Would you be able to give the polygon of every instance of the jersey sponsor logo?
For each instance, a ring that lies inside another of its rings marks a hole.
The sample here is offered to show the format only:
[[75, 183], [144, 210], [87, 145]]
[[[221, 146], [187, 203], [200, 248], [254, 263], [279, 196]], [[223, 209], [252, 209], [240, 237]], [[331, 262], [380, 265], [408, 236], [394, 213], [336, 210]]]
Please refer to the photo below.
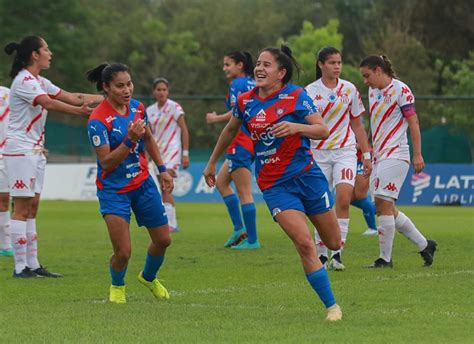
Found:
[[97, 128], [97, 125], [90, 125], [90, 128], [94, 130], [95, 132]]
[[126, 176], [127, 179], [131, 179], [136, 177], [137, 176], [142, 173], [141, 169], [140, 171], [138, 171], [131, 173], [127, 173]]
[[258, 122], [262, 122], [266, 121], [266, 114], [264, 110], [262, 108], [257, 114], [255, 120]]
[[101, 142], [100, 136], [96, 135], [95, 134], [92, 138], [92, 141], [95, 147], [96, 145], [96, 147], [100, 146]]
[[114, 116], [109, 116], [105, 119], [107, 123], [109, 123], [116, 119], [116, 117]]
[[250, 123], [250, 127], [253, 129], [263, 129], [267, 128], [270, 124], [271, 123]]
[[112, 128], [112, 132], [117, 132], [121, 134], [122, 136], [122, 133], [121, 128]]
[[310, 113], [314, 113], [316, 110], [314, 106], [314, 104], [310, 104], [306, 99], [302, 104]]
[[25, 76], [23, 80], [23, 83], [31, 80], [34, 80], [34, 77], [30, 76]]
[[252, 132], [251, 135], [251, 139], [255, 141], [260, 141], [267, 147], [272, 145], [274, 141], [275, 138], [272, 132], [271, 128], [267, 128], [267, 130], [261, 133], [256, 132]]
[[287, 99], [292, 100], [296, 98], [294, 96], [290, 96], [287, 94], [281, 93], [283, 94], [281, 94], [277, 97], [280, 99]]
[[322, 100], [322, 96], [319, 94], [317, 94], [314, 99], [318, 101], [321, 100]]
[[260, 159], [261, 166], [262, 165], [273, 164], [280, 162], [282, 160], [277, 156], [275, 157], [271, 157], [264, 159]]
[[25, 237], [21, 237], [14, 243], [17, 245], [27, 245], [27, 239]]
[[16, 181], [12, 187], [12, 189], [27, 189], [28, 187], [24, 182], [23, 180], [16, 180]]
[[274, 149], [266, 150], [268, 151], [257, 152], [256, 156], [267, 156], [272, 155], [276, 153], [276, 148], [272, 148]]
[[337, 97], [336, 93], [332, 92], [328, 95], [328, 99], [330, 103], [334, 103]]

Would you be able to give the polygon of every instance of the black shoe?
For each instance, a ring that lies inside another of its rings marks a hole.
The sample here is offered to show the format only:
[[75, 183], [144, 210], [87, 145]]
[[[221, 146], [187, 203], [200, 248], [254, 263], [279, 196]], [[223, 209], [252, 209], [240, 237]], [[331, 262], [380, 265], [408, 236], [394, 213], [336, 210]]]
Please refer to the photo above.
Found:
[[61, 278], [64, 276], [61, 274], [48, 271], [45, 267], [41, 266], [40, 267], [34, 270], [32, 270], [33, 272], [34, 273], [38, 275], [43, 277], [56, 278]]
[[426, 248], [420, 252], [419, 252], [424, 261], [424, 267], [428, 267], [432, 265], [435, 251], [436, 251], [437, 245], [436, 241], [432, 240], [427, 240], [427, 244], [428, 243]]
[[393, 266], [392, 261], [388, 262], [381, 258], [378, 258], [375, 262], [365, 267], [368, 268], [392, 268]]
[[32, 271], [29, 267], [25, 267], [20, 273], [16, 273], [16, 272], [14, 269], [13, 276], [15, 278], [40, 278], [44, 276], [41, 276]]
[[322, 265], [325, 266], [326, 266], [326, 265], [328, 261], [328, 257], [323, 255], [321, 255], [319, 256], [319, 260], [320, 260]]

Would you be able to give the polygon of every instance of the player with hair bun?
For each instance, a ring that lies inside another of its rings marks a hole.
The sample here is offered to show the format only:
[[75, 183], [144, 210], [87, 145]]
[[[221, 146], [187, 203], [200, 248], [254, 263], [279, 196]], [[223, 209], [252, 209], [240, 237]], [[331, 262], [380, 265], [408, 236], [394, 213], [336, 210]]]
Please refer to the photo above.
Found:
[[[257, 237], [256, 218], [256, 209], [252, 193], [252, 183], [251, 166], [254, 160], [254, 152], [252, 139], [241, 130], [227, 148], [227, 157], [218, 174], [216, 185], [224, 201], [233, 224], [233, 232], [230, 238], [225, 242], [224, 246], [239, 250], [246, 249], [257, 249], [261, 247]], [[224, 55], [223, 68], [227, 78], [231, 80], [226, 101], [226, 105], [228, 112], [222, 115], [218, 115], [214, 112], [205, 114], [208, 123], [228, 122], [232, 116], [232, 111], [236, 104], [239, 95], [252, 89], [256, 85], [253, 76], [253, 61], [249, 52], [234, 51]], [[238, 198], [235, 194], [231, 186], [232, 180], [236, 186]]]
[[109, 267], [112, 281], [109, 294], [109, 301], [113, 303], [126, 303], [125, 276], [131, 253], [131, 245], [129, 224], [132, 210], [138, 225], [146, 227], [151, 238], [143, 270], [138, 275], [139, 282], [149, 289], [157, 299], [169, 299], [169, 293], [156, 277], [157, 273], [164, 261], [166, 249], [171, 243], [167, 216], [160, 195], [154, 182], [148, 171], [148, 165], [145, 155], [145, 150], [158, 167], [161, 189], [171, 193], [173, 186], [173, 179], [168, 173], [148, 124], [148, 118], [143, 104], [132, 98], [133, 84], [128, 67], [119, 63], [109, 64], [105, 63], [98, 66], [87, 73], [89, 81], [96, 83], [97, 90], [105, 92], [105, 99], [93, 111], [88, 122], [88, 132], [91, 144], [97, 156], [97, 195], [99, 200], [101, 213], [107, 226], [113, 249]]
[[371, 180], [374, 186], [375, 203], [378, 220], [378, 228], [380, 255], [369, 267], [374, 268], [392, 267], [392, 250], [395, 231], [395, 227], [401, 233], [417, 245], [425, 266], [431, 266], [437, 245], [435, 241], [426, 239], [409, 218], [395, 207], [395, 202], [406, 177], [410, 164], [410, 155], [406, 132], [409, 128], [413, 146], [413, 156], [412, 161], [415, 173], [420, 173], [425, 166], [421, 150], [421, 137], [419, 125], [414, 103], [415, 99], [411, 90], [407, 85], [398, 79], [388, 58], [383, 55], [372, 55], [363, 59], [360, 65], [360, 71], [365, 84], [369, 86], [370, 123], [371, 127], [374, 158], [374, 171]]
[[274, 219], [293, 242], [300, 258], [307, 280], [327, 308], [326, 320], [333, 321], [341, 320], [342, 312], [336, 301], [332, 292], [327, 271], [318, 258], [317, 250], [306, 223], [306, 215], [317, 228], [326, 245], [335, 251], [341, 247], [341, 239], [336, 217], [332, 209], [333, 199], [326, 179], [317, 165], [310, 150], [310, 139], [324, 139], [328, 137], [329, 130], [319, 114], [312, 100], [301, 87], [289, 83], [293, 74], [293, 66], [298, 68], [291, 51], [286, 45], [280, 48], [272, 47], [263, 49], [259, 54], [254, 72], [256, 88], [239, 96], [231, 119], [223, 130], [205, 169], [204, 174], [207, 184], [212, 187], [216, 185], [215, 172], [218, 158], [238, 133], [240, 129], [254, 140], [256, 160], [255, 175], [265, 201]]
[[48, 110], [52, 110], [73, 115], [85, 116], [91, 113], [90, 103], [97, 103], [104, 99], [101, 95], [70, 93], [56, 86], [49, 80], [40, 75], [42, 70], [49, 69], [51, 61], [53, 55], [44, 39], [37, 36], [29, 36], [22, 39], [20, 43], [12, 42], [6, 45], [4, 49], [8, 55], [15, 53], [10, 73], [13, 80], [10, 90], [10, 114], [6, 145], [3, 152], [4, 159], [7, 170], [9, 190], [14, 206], [10, 224], [14, 252], [15, 270], [12, 276], [21, 278], [36, 277], [62, 277], [61, 274], [50, 272], [39, 263], [38, 256], [36, 221], [40, 197], [43, 185], [46, 160], [44, 144], [45, 127]]
[[320, 258], [324, 265], [327, 261], [331, 269], [341, 271], [346, 268], [342, 263], [342, 250], [346, 242], [349, 229], [349, 210], [354, 187], [357, 168], [356, 147], [357, 141], [363, 153], [363, 176], [368, 179], [372, 170], [371, 157], [367, 137], [361, 118], [365, 111], [360, 95], [356, 87], [350, 81], [339, 79], [342, 71], [342, 54], [336, 48], [329, 46], [323, 48], [317, 53], [316, 64], [316, 81], [306, 86], [306, 90], [315, 103], [330, 131], [329, 137], [322, 140], [311, 140], [311, 147], [314, 157], [329, 183], [329, 187], [331, 191], [335, 190], [336, 196], [335, 207], [342, 239], [342, 246], [340, 250], [333, 251], [329, 262], [327, 249], [318, 234], [317, 229], [315, 232], [316, 242], [319, 248]]

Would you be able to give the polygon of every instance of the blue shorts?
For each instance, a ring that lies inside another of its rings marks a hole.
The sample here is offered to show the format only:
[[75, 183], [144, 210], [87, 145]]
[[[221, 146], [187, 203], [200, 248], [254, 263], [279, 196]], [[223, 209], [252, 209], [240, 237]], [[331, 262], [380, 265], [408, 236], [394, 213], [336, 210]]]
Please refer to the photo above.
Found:
[[357, 161], [356, 174], [363, 175], [364, 173], [364, 169], [363, 162], [359, 160]]
[[315, 166], [304, 173], [281, 184], [269, 188], [263, 191], [263, 197], [273, 217], [285, 210], [292, 209], [301, 211], [310, 216], [324, 213], [330, 210], [335, 202], [332, 194], [329, 189], [327, 180], [322, 172], [318, 167]]
[[148, 228], [152, 228], [164, 225], [168, 223], [168, 221], [162, 200], [157, 188], [151, 176], [149, 176], [140, 187], [134, 190], [122, 194], [104, 192], [104, 190], [99, 190], [97, 194], [100, 205], [100, 211], [103, 216], [110, 214], [120, 216], [130, 224], [131, 212], [133, 209], [138, 226], [144, 226]]
[[237, 169], [242, 167], [246, 168], [251, 171], [251, 166], [254, 160], [254, 155], [240, 145], [236, 145], [234, 150], [235, 154], [227, 154], [227, 158], [229, 163], [228, 172], [231, 173]]

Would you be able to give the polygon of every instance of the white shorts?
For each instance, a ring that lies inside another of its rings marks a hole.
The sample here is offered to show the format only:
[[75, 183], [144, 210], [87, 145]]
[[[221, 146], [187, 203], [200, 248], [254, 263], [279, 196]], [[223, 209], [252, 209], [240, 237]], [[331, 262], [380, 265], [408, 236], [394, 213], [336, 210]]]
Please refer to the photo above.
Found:
[[380, 196], [384, 198], [388, 197], [394, 200], [398, 200], [399, 193], [409, 170], [409, 163], [403, 160], [393, 159], [386, 159], [375, 162], [373, 169], [371, 176], [371, 186], [373, 186], [374, 194], [375, 197]]
[[21, 156], [3, 156], [7, 168], [9, 191], [11, 197], [34, 197], [36, 193], [41, 193], [43, 187], [46, 162], [46, 157], [41, 153], [38, 154]]
[[354, 186], [357, 167], [357, 159], [355, 147], [347, 147], [342, 149], [328, 150], [312, 149], [312, 152], [318, 166], [320, 167], [328, 182], [330, 190], [333, 191], [335, 186], [341, 183], [346, 183]]

